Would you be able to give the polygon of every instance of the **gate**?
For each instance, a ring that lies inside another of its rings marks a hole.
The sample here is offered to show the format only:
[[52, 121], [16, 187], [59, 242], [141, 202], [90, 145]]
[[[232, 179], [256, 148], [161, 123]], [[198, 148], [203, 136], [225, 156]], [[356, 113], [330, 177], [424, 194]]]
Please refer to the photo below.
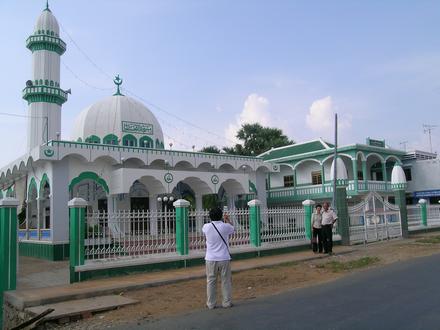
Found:
[[376, 192], [370, 192], [361, 203], [348, 208], [350, 225], [350, 240], [351, 244], [364, 243], [390, 239], [400, 237], [402, 236], [401, 220], [399, 207], [388, 202]]

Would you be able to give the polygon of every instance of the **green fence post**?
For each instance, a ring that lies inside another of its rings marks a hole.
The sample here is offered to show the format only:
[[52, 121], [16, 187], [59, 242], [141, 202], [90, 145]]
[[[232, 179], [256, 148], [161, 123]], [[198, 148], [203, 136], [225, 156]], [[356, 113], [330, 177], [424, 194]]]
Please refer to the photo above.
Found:
[[315, 203], [313, 200], [306, 200], [302, 202], [303, 208], [304, 206], [305, 216], [305, 234], [307, 239], [310, 240], [311, 240], [312, 236], [312, 230], [311, 221], [313, 210]]
[[400, 213], [401, 225], [402, 233], [402, 237], [406, 238], [409, 236], [408, 227], [408, 222], [406, 200], [406, 190], [407, 186], [406, 177], [402, 167], [398, 164], [395, 164], [392, 171], [391, 178], [391, 189], [393, 190], [395, 198], [395, 204], [399, 207]]
[[427, 227], [427, 201], [424, 199], [420, 199], [418, 202], [418, 203], [420, 206], [420, 211], [421, 219], [423, 226]]
[[338, 219], [337, 222], [337, 226], [338, 231], [341, 236], [341, 245], [350, 245], [350, 230], [349, 228], [350, 224], [348, 211], [347, 198], [347, 191], [348, 181], [345, 179], [337, 179], [336, 182], [336, 207]]
[[252, 245], [256, 247], [260, 247], [261, 245], [261, 211], [260, 206], [261, 208], [261, 203], [259, 200], [255, 199], [253, 200], [252, 200], [247, 203], [250, 209], [249, 211], [250, 219], [250, 224], [249, 222], [250, 230], [250, 241]]
[[85, 251], [84, 247], [85, 233], [85, 214], [86, 208], [88, 204], [84, 199], [80, 198], [74, 198], [68, 202], [69, 212], [69, 222], [70, 254], [70, 283], [80, 282], [81, 280], [80, 273], [75, 271], [76, 266], [84, 265], [84, 257]]
[[17, 235], [18, 237], [17, 228], [17, 206], [20, 204], [18, 200], [11, 198], [5, 198], [0, 200], [0, 305], [1, 309], [0, 314], [0, 324], [3, 328], [3, 305], [4, 307], [3, 295], [5, 291], [16, 289], [17, 263]]
[[188, 211], [190, 204], [190, 202], [183, 199], [179, 199], [173, 203], [176, 211], [176, 250], [179, 255], [189, 255], [189, 248], [188, 229], [189, 225], [188, 216]]

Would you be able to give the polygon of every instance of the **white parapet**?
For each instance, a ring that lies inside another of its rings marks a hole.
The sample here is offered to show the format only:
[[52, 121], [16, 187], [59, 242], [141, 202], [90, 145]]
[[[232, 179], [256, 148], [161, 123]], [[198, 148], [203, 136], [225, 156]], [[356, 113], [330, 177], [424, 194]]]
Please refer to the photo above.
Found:
[[71, 208], [87, 207], [88, 206], [88, 202], [81, 198], [77, 197], [74, 198], [68, 202], [68, 207]]
[[17, 207], [19, 205], [19, 201], [17, 199], [9, 197], [5, 197], [7, 198], [0, 199], [0, 207]]
[[308, 199], [308, 200], [303, 201], [302, 204], [304, 206], [311, 206], [315, 205], [315, 201], [311, 200]]
[[179, 199], [177, 200], [173, 203], [174, 208], [175, 207], [188, 207], [190, 206], [190, 202], [186, 200], [182, 199]]
[[256, 199], [250, 201], [246, 204], [250, 207], [256, 206], [260, 206], [262, 204], [260, 200]]

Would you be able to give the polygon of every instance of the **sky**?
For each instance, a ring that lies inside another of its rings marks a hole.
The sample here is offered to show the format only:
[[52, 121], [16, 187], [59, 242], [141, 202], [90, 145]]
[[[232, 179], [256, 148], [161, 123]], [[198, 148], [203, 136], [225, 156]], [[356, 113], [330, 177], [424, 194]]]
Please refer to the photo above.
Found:
[[[67, 52], [62, 56], [61, 85], [63, 89], [72, 88], [72, 93], [62, 109], [62, 138], [68, 140], [76, 116], [89, 105], [114, 93], [113, 75], [120, 74], [124, 81], [124, 93], [140, 100], [156, 115], [164, 130], [167, 148], [189, 150], [193, 147], [197, 150], [209, 145], [225, 146], [234, 143], [237, 129], [244, 123], [254, 123], [281, 128], [294, 141], [301, 142], [321, 137], [331, 142], [333, 138], [333, 114], [338, 112], [340, 144], [365, 143], [365, 138], [385, 139], [389, 146], [403, 149], [405, 140], [407, 149], [429, 150], [428, 135], [423, 132], [423, 124], [440, 125], [440, 1], [372, 0], [366, 1], [222, 0], [114, 0], [72, 1], [50, 0], [50, 7], [61, 26], [60, 36], [67, 44]], [[0, 82], [0, 168], [26, 152], [26, 118], [9, 116], [2, 113], [27, 116], [27, 105], [20, 94], [31, 75], [31, 52], [25, 48], [25, 40], [32, 32], [36, 20], [45, 6], [45, 0], [1, 0], [0, 5], [1, 50], [0, 57], [2, 78]], [[440, 151], [440, 126], [432, 131], [433, 151]]]

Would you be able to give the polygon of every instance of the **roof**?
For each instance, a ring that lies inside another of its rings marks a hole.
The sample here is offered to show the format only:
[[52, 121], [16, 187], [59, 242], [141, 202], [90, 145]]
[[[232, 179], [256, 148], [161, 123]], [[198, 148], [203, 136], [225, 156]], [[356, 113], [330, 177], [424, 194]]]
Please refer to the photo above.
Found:
[[334, 145], [326, 142], [321, 139], [317, 139], [311, 141], [295, 144], [290, 145], [272, 149], [260, 155], [265, 160], [275, 159], [284, 157], [291, 156], [317, 151], [329, 149], [334, 147]]

